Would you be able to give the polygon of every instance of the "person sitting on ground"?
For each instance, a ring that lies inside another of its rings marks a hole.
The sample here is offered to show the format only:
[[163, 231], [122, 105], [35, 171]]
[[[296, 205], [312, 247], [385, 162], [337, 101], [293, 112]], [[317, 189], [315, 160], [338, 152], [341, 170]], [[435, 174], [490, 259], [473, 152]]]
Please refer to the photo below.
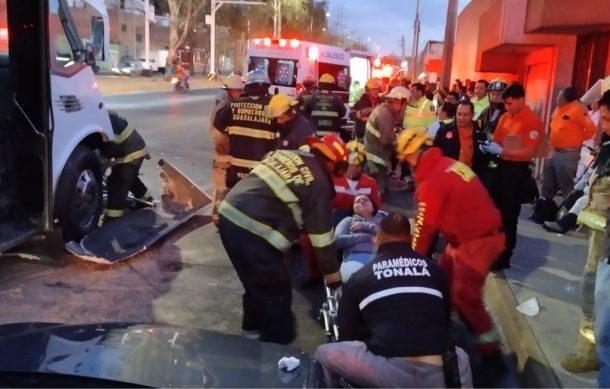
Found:
[[[338, 310], [339, 342], [320, 345], [313, 356], [321, 364], [327, 387], [337, 387], [340, 377], [352, 384], [363, 387], [463, 387], [472, 387], [472, 379], [468, 356], [463, 350], [452, 345], [450, 330], [450, 304], [445, 275], [435, 262], [416, 253], [411, 247], [410, 223], [407, 217], [399, 213], [392, 213], [382, 219], [377, 240], [379, 250], [373, 260], [353, 274], [343, 287]], [[449, 351], [457, 354], [457, 358], [445, 358], [451, 382], [445, 380], [443, 356]]]
[[340, 270], [344, 281], [348, 279], [354, 272], [369, 262], [373, 257], [376, 250], [376, 246], [373, 241], [383, 217], [387, 215], [384, 211], [379, 211], [377, 207], [367, 195], [359, 195], [354, 199], [353, 208], [354, 214], [343, 219], [337, 226], [335, 230], [335, 243], [337, 248], [343, 250], [343, 260]]

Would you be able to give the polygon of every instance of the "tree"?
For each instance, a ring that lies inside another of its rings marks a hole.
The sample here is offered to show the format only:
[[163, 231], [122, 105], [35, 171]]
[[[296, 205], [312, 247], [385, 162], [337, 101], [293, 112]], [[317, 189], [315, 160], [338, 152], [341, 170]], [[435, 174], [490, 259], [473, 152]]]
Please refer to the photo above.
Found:
[[174, 56], [177, 49], [182, 46], [193, 32], [194, 27], [205, 17], [205, 9], [209, 7], [207, 0], [167, 0], [167, 4], [170, 12], [170, 34], [169, 51], [170, 57]]

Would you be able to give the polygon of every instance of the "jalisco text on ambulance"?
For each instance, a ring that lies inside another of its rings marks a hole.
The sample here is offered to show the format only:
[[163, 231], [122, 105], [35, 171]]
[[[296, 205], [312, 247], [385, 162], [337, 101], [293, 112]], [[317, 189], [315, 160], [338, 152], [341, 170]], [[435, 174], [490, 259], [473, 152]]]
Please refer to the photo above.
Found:
[[336, 93], [347, 102], [350, 83], [350, 54], [344, 48], [294, 39], [283, 39], [259, 38], [250, 40], [245, 68], [245, 73], [257, 69], [261, 69], [267, 73], [271, 82], [270, 93], [274, 94], [276, 90], [289, 96], [297, 97], [297, 89], [307, 77], [317, 81], [320, 76], [326, 73], [331, 74], [336, 80]]

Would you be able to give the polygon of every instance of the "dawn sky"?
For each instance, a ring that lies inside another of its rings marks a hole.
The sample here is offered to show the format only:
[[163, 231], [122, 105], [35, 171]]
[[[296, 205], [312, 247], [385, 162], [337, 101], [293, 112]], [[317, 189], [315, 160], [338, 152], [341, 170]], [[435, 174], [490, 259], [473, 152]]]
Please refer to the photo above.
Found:
[[[400, 44], [401, 35], [405, 34], [406, 50], [406, 55], [410, 57], [413, 41], [413, 26], [417, 0], [329, 0], [330, 22], [332, 28], [348, 29], [346, 33], [352, 37], [356, 36], [365, 41], [371, 37], [369, 48], [376, 52], [373, 43], [380, 48], [379, 53], [384, 54], [401, 54]], [[420, 0], [420, 22], [421, 28], [419, 44], [420, 51], [428, 40], [437, 40], [442, 41], [444, 37], [444, 30], [447, 7], [447, 0]], [[459, 12], [467, 5], [470, 0], [459, 0]], [[343, 26], [339, 26], [341, 17], [341, 9], [343, 14], [342, 21]]]

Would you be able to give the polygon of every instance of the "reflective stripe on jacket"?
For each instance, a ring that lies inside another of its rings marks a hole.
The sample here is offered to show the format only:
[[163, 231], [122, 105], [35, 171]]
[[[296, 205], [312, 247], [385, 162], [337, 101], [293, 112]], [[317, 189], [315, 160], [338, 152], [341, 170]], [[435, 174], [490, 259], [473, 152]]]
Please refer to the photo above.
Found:
[[244, 178], [231, 189], [220, 207], [219, 213], [236, 225], [264, 239], [278, 250], [285, 253], [299, 237], [302, 229], [308, 234], [313, 246], [321, 269], [324, 274], [332, 274], [338, 270], [334, 240], [331, 203], [334, 196], [333, 184], [329, 175], [315, 156], [309, 153], [298, 151], [277, 150], [271, 153]]

